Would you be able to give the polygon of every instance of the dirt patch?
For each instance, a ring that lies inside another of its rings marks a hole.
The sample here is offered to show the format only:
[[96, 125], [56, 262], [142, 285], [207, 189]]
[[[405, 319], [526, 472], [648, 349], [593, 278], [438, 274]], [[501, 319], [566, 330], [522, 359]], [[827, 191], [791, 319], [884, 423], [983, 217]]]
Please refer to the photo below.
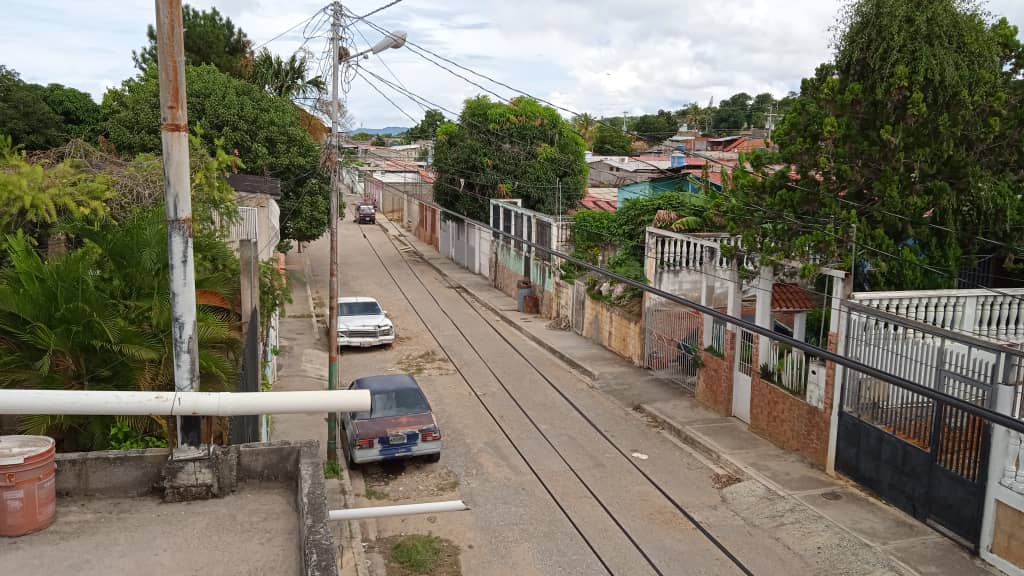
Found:
[[395, 461], [377, 465], [366, 465], [363, 470], [363, 479], [366, 486], [366, 494], [369, 499], [371, 491], [376, 494], [383, 494], [385, 499], [393, 500], [428, 499], [457, 492], [459, 481], [457, 476], [444, 465], [424, 463], [416, 461]]
[[400, 371], [417, 376], [423, 375], [438, 376], [449, 375], [453, 373], [452, 367], [446, 358], [432, 351], [427, 351], [419, 354], [405, 356], [398, 361], [396, 366]]
[[713, 489], [722, 490], [736, 484], [742, 482], [742, 479], [734, 475], [726, 473], [714, 473], [711, 477]]
[[378, 540], [370, 546], [371, 550], [385, 559], [387, 576], [418, 576], [422, 575], [441, 576], [458, 576], [462, 574], [458, 546], [448, 540], [432, 535], [412, 534], [403, 536], [392, 536]]

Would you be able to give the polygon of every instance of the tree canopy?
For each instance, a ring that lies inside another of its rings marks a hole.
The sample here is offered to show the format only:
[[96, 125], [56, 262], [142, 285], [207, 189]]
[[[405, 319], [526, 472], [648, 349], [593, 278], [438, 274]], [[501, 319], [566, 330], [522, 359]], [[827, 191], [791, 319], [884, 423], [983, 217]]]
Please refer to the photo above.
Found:
[[59, 143], [61, 131], [61, 118], [40, 99], [27, 83], [23, 82], [17, 72], [0, 66], [0, 132], [11, 136], [16, 144], [23, 145], [30, 149], [36, 149], [54, 146]]
[[764, 160], [754, 165], [760, 179], [737, 174], [734, 210], [746, 212], [746, 220], [735, 218], [736, 227], [759, 238], [760, 248], [781, 253], [799, 243], [848, 268], [851, 251], [857, 250], [858, 287], [876, 289], [918, 289], [953, 287], [959, 268], [971, 266], [977, 256], [996, 255], [1012, 270], [1021, 247], [1024, 216], [1019, 195], [1024, 179], [1024, 151], [1020, 145], [1024, 116], [1024, 54], [1015, 29], [1005, 19], [991, 20], [969, 0], [859, 0], [850, 4], [840, 19], [834, 61], [820, 65], [813, 77], [807, 78], [775, 136], [783, 161], [793, 164], [793, 174]]
[[632, 150], [632, 139], [629, 135], [616, 128], [603, 124], [597, 126], [593, 140], [593, 152], [596, 154], [626, 156], [631, 154]]
[[649, 144], [654, 144], [659, 143], [675, 135], [679, 126], [675, 118], [670, 111], [660, 110], [655, 114], [642, 115], [633, 120], [631, 130], [636, 133], [639, 138]]
[[[186, 64], [197, 66], [207, 64], [215, 66], [222, 71], [238, 78], [247, 78], [247, 65], [251, 59], [252, 43], [244, 31], [236, 27], [230, 18], [223, 17], [215, 7], [207, 11], [198, 9], [185, 4], [183, 8], [184, 52]], [[156, 28], [150, 24], [147, 29], [148, 44], [139, 50], [132, 52], [132, 58], [137, 68], [144, 73], [153, 68], [157, 61]]]
[[405, 135], [410, 141], [421, 140], [433, 140], [436, 136], [437, 130], [445, 120], [444, 116], [440, 110], [430, 109], [425, 112], [424, 117], [417, 125], [407, 131]]
[[[321, 203], [305, 196], [323, 196], [323, 203], [327, 201], [326, 176], [319, 167], [320, 150], [307, 131], [302, 128], [299, 111], [288, 99], [271, 95], [256, 85], [232, 77], [211, 66], [188, 66], [186, 72], [189, 127], [199, 126], [202, 142], [212, 151], [219, 140], [225, 149], [237, 152], [249, 172], [269, 175], [282, 179], [282, 238], [307, 241], [318, 238], [326, 228], [326, 217], [315, 212]], [[108, 91], [101, 106], [101, 113], [108, 140], [124, 155], [161, 150], [159, 126], [159, 89], [157, 73], [154, 69], [141, 76], [124, 81], [120, 88]]]
[[433, 162], [438, 175], [434, 185], [435, 200], [442, 206], [477, 219], [487, 219], [489, 198], [522, 198], [526, 208], [552, 214], [558, 210], [559, 199], [563, 208], [572, 207], [583, 196], [588, 169], [584, 156], [584, 142], [570, 124], [561, 117], [556, 110], [524, 97], [513, 99], [510, 104], [492, 102], [485, 95], [466, 100], [458, 123], [445, 123], [438, 128]]

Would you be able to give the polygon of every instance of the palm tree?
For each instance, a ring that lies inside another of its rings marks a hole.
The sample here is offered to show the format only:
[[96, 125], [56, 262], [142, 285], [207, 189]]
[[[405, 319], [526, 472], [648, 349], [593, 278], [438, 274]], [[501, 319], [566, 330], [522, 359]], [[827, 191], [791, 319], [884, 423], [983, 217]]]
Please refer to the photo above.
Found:
[[317, 98], [323, 95], [326, 91], [326, 83], [321, 76], [310, 76], [310, 56], [308, 51], [295, 52], [287, 60], [272, 54], [265, 48], [257, 54], [252, 63], [249, 77], [249, 81], [265, 89], [270, 94], [292, 100], [300, 99]]
[[[171, 326], [167, 248], [162, 205], [133, 212], [120, 222], [105, 218], [90, 223], [79, 220], [65, 223], [61, 229], [83, 246], [75, 250], [43, 260], [23, 233], [7, 236], [7, 254], [10, 265], [0, 271], [0, 387], [70, 389], [173, 390]], [[240, 336], [233, 312], [222, 307], [234, 299], [237, 269], [232, 251], [216, 234], [198, 229], [195, 238], [197, 292], [204, 294], [198, 312], [200, 390], [223, 390], [237, 383]], [[30, 433], [54, 435], [66, 441], [64, 448], [87, 449], [105, 448], [114, 418], [34, 416], [23, 419], [23, 428]], [[167, 434], [160, 420], [144, 417], [119, 419], [141, 434]]]
[[584, 113], [573, 117], [572, 124], [574, 128], [584, 141], [589, 150], [592, 146], [597, 133], [597, 129], [599, 125], [597, 120], [588, 113]]

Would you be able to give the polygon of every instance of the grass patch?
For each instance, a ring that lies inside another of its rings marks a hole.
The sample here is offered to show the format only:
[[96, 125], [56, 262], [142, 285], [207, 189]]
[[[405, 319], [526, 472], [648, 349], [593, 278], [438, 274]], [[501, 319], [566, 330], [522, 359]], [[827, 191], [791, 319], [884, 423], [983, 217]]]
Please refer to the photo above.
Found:
[[390, 497], [388, 493], [382, 490], [376, 488], [372, 486], [367, 485], [365, 489], [365, 497], [370, 500], [386, 500]]
[[411, 576], [428, 574], [432, 576], [461, 576], [461, 569], [459, 555], [459, 548], [449, 541], [430, 534], [413, 534], [402, 537], [394, 536], [378, 541], [379, 551], [383, 553], [387, 563], [387, 575], [392, 576]]
[[328, 461], [324, 463], [324, 477], [327, 479], [336, 479], [340, 478], [341, 471], [340, 464], [335, 461]]

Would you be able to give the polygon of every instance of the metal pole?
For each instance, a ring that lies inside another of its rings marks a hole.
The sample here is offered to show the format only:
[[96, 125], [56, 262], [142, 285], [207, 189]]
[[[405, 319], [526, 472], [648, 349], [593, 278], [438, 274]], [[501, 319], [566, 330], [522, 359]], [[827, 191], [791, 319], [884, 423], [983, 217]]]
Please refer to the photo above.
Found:
[[[332, 90], [330, 154], [331, 170], [330, 203], [329, 214], [330, 264], [329, 296], [327, 310], [329, 321], [329, 330], [328, 341], [330, 348], [329, 357], [328, 390], [337, 390], [338, 368], [337, 320], [338, 278], [338, 221], [339, 215], [338, 196], [339, 192], [338, 181], [338, 151], [339, 117], [339, 58], [342, 9], [340, 3], [336, 2], [332, 4], [332, 32], [331, 36], [332, 58]], [[337, 443], [336, 439], [337, 413], [332, 411], [328, 413], [328, 428], [327, 455], [328, 461], [337, 461]]]
[[398, 505], [330, 510], [327, 517], [333, 521], [356, 520], [386, 517], [461, 511], [469, 510], [468, 506], [462, 500]]
[[[198, 388], [198, 351], [194, 265], [192, 241], [192, 220], [187, 113], [183, 39], [182, 6], [181, 0], [155, 0], [161, 116], [161, 128], [165, 186], [165, 201], [171, 294], [173, 367], [175, 390], [179, 392], [189, 392]], [[201, 419], [196, 416], [179, 416], [177, 420], [177, 443], [179, 447], [199, 447], [201, 443]]]

